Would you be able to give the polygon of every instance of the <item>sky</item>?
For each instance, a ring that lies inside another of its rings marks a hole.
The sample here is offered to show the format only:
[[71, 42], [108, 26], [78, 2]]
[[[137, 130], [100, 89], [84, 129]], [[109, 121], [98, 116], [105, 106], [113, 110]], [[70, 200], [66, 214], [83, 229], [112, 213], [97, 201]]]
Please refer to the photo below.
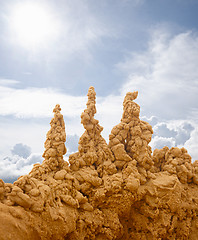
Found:
[[66, 126], [67, 141], [66, 146], [68, 151], [65, 157], [66, 161], [70, 153], [77, 151], [79, 138], [84, 130], [80, 122], [80, 115], [86, 107], [87, 93], [89, 87], [94, 85], [97, 96], [96, 102], [97, 112], [95, 117], [104, 128], [102, 135], [108, 143], [108, 137], [113, 127], [120, 122], [122, 111], [122, 104], [125, 94], [130, 91], [139, 91], [136, 101], [141, 106], [141, 119], [147, 121], [152, 125], [154, 132], [152, 140], [150, 144], [153, 150], [164, 146], [173, 147], [185, 147], [191, 156], [193, 161], [198, 159], [198, 17], [198, 0], [102, 0], [98, 1], [86, 0], [7, 0], [0, 2], [0, 177], [6, 182], [12, 182], [22, 175], [27, 174], [35, 163], [43, 161], [42, 156], [46, 134], [50, 127], [50, 120], [53, 116], [53, 108], [58, 102], [61, 106]]

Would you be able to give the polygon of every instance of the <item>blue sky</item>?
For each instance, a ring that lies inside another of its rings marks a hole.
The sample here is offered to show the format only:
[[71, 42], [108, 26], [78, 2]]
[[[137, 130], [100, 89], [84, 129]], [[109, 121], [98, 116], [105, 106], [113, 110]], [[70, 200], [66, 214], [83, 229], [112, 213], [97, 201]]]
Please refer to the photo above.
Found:
[[46, 134], [50, 127], [49, 123], [53, 115], [52, 111], [55, 104], [60, 103], [66, 124], [68, 154], [77, 148], [78, 138], [84, 131], [80, 123], [80, 114], [86, 106], [86, 96], [89, 86], [94, 85], [97, 95], [97, 113], [96, 117], [104, 128], [103, 135], [107, 141], [112, 127], [120, 121], [122, 110], [122, 103], [125, 92], [139, 90], [137, 102], [141, 107], [141, 117], [152, 124], [155, 132], [151, 144], [152, 148], [160, 148], [166, 145], [170, 147], [174, 146], [185, 147], [191, 155], [193, 160], [198, 159], [198, 67], [198, 0], [192, 0], [102, 0], [98, 1], [84, 0], [39, 0], [9, 0], [0, 2], [0, 140], [0, 177], [7, 181], [11, 181], [21, 174], [26, 174], [31, 168], [33, 163], [42, 161], [41, 157]]

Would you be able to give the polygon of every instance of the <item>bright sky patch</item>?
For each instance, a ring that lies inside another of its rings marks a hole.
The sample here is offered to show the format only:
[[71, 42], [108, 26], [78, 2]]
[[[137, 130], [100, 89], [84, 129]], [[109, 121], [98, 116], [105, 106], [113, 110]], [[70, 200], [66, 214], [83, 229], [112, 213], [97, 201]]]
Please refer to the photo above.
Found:
[[34, 48], [39, 47], [42, 45], [46, 45], [56, 37], [58, 33], [58, 25], [56, 19], [54, 19], [48, 7], [45, 6], [38, 3], [30, 2], [25, 2], [12, 6], [12, 9], [10, 13], [10, 19], [9, 23], [11, 30], [11, 32], [14, 38], [20, 45], [26, 48]]

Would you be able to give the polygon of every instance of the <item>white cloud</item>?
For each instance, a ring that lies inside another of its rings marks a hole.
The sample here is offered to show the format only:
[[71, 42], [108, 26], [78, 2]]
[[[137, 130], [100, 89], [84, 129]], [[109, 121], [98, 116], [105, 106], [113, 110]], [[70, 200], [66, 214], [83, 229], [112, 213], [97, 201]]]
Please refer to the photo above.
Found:
[[188, 149], [189, 152], [193, 160], [198, 160], [198, 126], [197, 124], [197, 128], [192, 131], [190, 139], [187, 141], [186, 142], [184, 145], [185, 148]]
[[175, 139], [177, 147], [179, 145], [185, 144], [184, 143], [190, 138], [191, 134], [191, 133], [197, 126], [195, 122], [187, 120], [171, 120], [167, 122], [159, 122], [155, 125], [153, 129], [154, 131], [154, 135], [165, 137], [172, 137]]
[[50, 128], [50, 118], [48, 119], [43, 119], [45, 120], [35, 118], [33, 119], [18, 119], [15, 117], [7, 116], [5, 117], [0, 117], [0, 136], [1, 142], [0, 151], [1, 159], [4, 157], [8, 156], [11, 154], [10, 150], [18, 143], [22, 143], [23, 145], [27, 145], [31, 147], [32, 153], [43, 153], [44, 149], [44, 143], [46, 138], [46, 134], [47, 132]]
[[11, 152], [14, 156], [15, 155], [25, 158], [29, 157], [31, 154], [31, 148], [29, 146], [25, 145], [21, 144], [23, 143], [20, 143], [16, 144], [13, 148], [12, 150], [11, 148]]
[[163, 137], [155, 136], [152, 140], [150, 144], [150, 145], [154, 151], [154, 149], [160, 149], [164, 147], [164, 146], [168, 146], [169, 148], [174, 147], [175, 147], [175, 142], [174, 138], [167, 138]]
[[63, 110], [63, 114], [65, 113], [69, 117], [74, 117], [80, 115], [85, 105], [86, 101], [86, 97], [82, 97], [80, 96], [76, 97], [67, 95], [62, 93], [57, 90], [44, 88], [37, 88], [17, 89], [9, 87], [4, 86], [0, 86], [0, 115], [13, 115], [17, 117], [48, 117], [52, 116], [52, 111], [55, 105], [58, 103], [60, 104]]
[[123, 71], [127, 76], [127, 80], [122, 89], [122, 92], [137, 90], [139, 91], [139, 96], [138, 100], [143, 109], [145, 115], [149, 116], [151, 113], [165, 119], [177, 119], [191, 117], [193, 113], [198, 107], [197, 95], [198, 89], [198, 70], [197, 66], [198, 58], [198, 36], [196, 32], [187, 32], [172, 36], [167, 32], [163, 30], [156, 30], [152, 33], [152, 37], [148, 45], [148, 50], [141, 53], [132, 53], [127, 57], [125, 61], [118, 64], [117, 67]]
[[14, 85], [20, 83], [16, 80], [12, 79], [0, 78], [0, 86], [7, 86]]
[[40, 154], [34, 154], [36, 153], [32, 154], [27, 158], [25, 158], [15, 155], [11, 157], [6, 157], [0, 160], [0, 178], [4, 180], [6, 182], [12, 182], [16, 180], [19, 176], [27, 174], [30, 172], [33, 166], [33, 164], [37, 163], [41, 163], [43, 160]]
[[188, 120], [169, 120], [171, 121], [162, 122], [158, 121], [153, 127], [154, 132], [151, 143], [150, 144], [153, 150], [156, 148], [163, 148], [164, 146], [173, 147], [185, 147], [190, 155], [191, 155], [193, 161], [197, 159], [198, 153], [197, 149], [198, 143], [197, 133], [198, 129], [198, 124], [196, 121]]
[[161, 122], [157, 124], [156, 124], [153, 129], [155, 134], [159, 136], [166, 137], [174, 137], [178, 134], [177, 133], [175, 130], [171, 129], [169, 129], [168, 125], [167, 127], [167, 123]]
[[159, 120], [158, 119], [156, 116], [147, 117], [145, 116], [141, 116], [141, 120], [148, 122], [149, 122], [149, 124], [153, 127], [157, 124]]

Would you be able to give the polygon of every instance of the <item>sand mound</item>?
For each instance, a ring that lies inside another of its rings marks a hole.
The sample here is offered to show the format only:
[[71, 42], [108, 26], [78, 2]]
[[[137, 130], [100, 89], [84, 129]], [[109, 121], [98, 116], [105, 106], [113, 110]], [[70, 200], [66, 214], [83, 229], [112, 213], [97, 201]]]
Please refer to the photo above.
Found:
[[56, 105], [53, 111], [54, 115], [50, 123], [51, 128], [48, 132], [45, 143], [44, 160], [42, 164], [35, 164], [32, 170], [28, 175], [22, 176], [12, 184], [0, 181], [0, 240], [6, 240], [10, 239], [43, 240], [55, 239], [62, 240], [114, 240], [140, 239], [151, 240], [198, 239], [198, 161], [191, 163], [191, 158], [186, 149], [172, 148], [165, 147], [161, 149], [155, 149], [153, 155], [149, 145], [153, 132], [152, 127], [146, 122], [139, 119], [140, 106], [133, 101], [137, 98], [138, 92], [130, 92], [126, 94], [123, 104], [123, 115], [120, 123], [113, 128], [109, 136], [109, 145], [101, 135], [102, 128], [94, 117], [96, 110], [95, 104], [96, 94], [94, 88], [89, 87], [87, 107], [81, 115], [81, 122], [86, 129], [79, 141], [78, 152], [70, 155], [69, 164], [63, 160], [63, 156], [66, 152], [65, 142], [66, 140], [65, 125], [61, 111], [60, 105]]

